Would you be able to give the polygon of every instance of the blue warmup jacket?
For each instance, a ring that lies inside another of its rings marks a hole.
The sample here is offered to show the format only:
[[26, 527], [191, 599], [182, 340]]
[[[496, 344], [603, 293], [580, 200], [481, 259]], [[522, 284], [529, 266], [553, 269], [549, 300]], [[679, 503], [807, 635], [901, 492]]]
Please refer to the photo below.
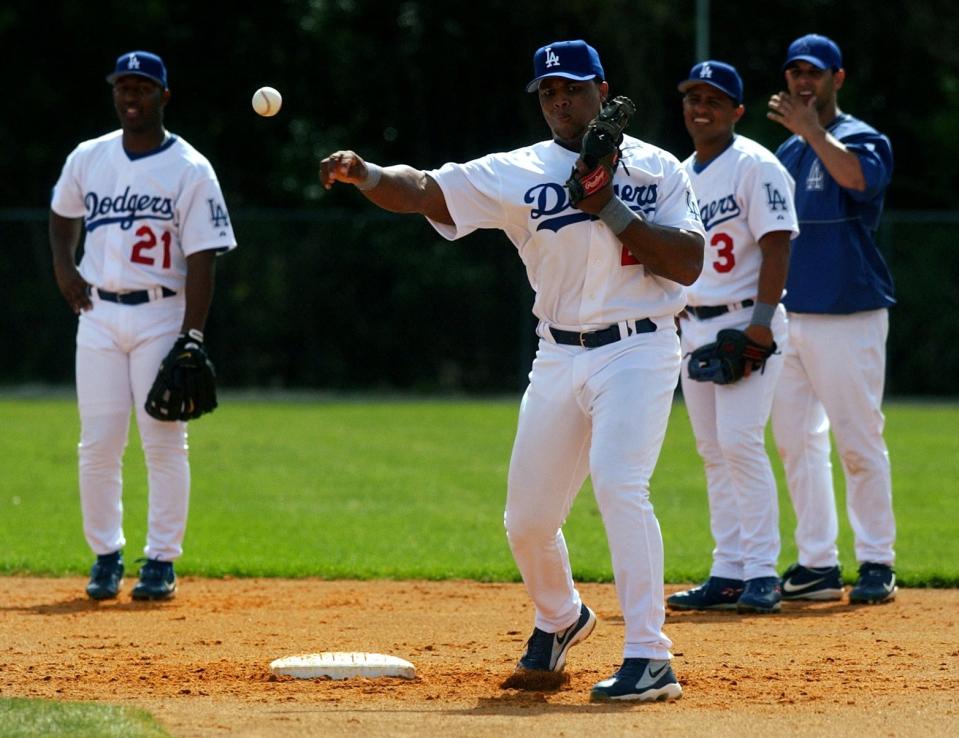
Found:
[[840, 114], [826, 129], [859, 157], [866, 182], [866, 191], [858, 192], [840, 187], [822, 164], [813, 149], [801, 137], [793, 136], [780, 146], [776, 155], [796, 181], [795, 201], [800, 234], [792, 243], [784, 304], [789, 311], [804, 313], [847, 314], [887, 307], [895, 303], [892, 276], [873, 239], [881, 216], [885, 191], [891, 179], [893, 160], [890, 140], [867, 124], [848, 114]]

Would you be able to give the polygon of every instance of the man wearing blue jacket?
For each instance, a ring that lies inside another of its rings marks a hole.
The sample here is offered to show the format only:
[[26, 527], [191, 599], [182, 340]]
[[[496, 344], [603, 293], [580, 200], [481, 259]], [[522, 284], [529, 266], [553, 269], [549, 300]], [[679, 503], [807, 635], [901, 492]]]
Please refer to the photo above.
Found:
[[772, 423], [797, 518], [798, 563], [787, 569], [782, 580], [783, 599], [840, 600], [843, 590], [836, 543], [838, 526], [832, 479], [829, 432], [831, 426], [846, 479], [848, 516], [854, 533], [859, 576], [849, 595], [850, 604], [887, 602], [895, 597], [894, 549], [895, 530], [889, 458], [883, 436], [882, 402], [889, 306], [895, 303], [892, 278], [874, 240], [893, 166], [890, 140], [864, 122], [838, 109], [837, 95], [847, 77], [839, 47], [824, 35], [808, 34], [791, 43], [783, 69], [788, 90], [771, 96], [767, 117], [794, 133], [775, 153], [796, 181], [795, 199], [801, 234], [793, 241], [784, 303], [789, 316], [789, 339], [772, 412]]

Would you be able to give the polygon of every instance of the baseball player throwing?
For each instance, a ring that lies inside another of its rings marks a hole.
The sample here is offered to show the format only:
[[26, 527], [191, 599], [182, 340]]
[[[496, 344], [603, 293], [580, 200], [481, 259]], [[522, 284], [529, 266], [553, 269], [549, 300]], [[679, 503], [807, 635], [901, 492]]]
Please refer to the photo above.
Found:
[[562, 671], [570, 647], [588, 637], [597, 619], [575, 587], [561, 526], [589, 472], [606, 529], [625, 627], [624, 663], [617, 673], [593, 687], [592, 699], [675, 699], [683, 693], [670, 667], [670, 641], [663, 632], [663, 542], [649, 497], [649, 480], [661, 448], [681, 360], [673, 317], [684, 305], [683, 287], [700, 275], [703, 251], [702, 227], [687, 175], [672, 155], [627, 135], [621, 141], [622, 162], [612, 179], [573, 208], [566, 184], [574, 167], [587, 176], [579, 152], [588, 125], [598, 114], [610, 90], [597, 52], [583, 40], [555, 42], [535, 51], [535, 75], [526, 90], [536, 93], [552, 139], [505, 153], [491, 154], [463, 164], [448, 163], [436, 170], [422, 171], [405, 166], [380, 168], [350, 151], [339, 151], [322, 160], [319, 177], [327, 189], [338, 181], [354, 185], [374, 203], [390, 211], [422, 213], [443, 237], [456, 240], [479, 228], [500, 228], [518, 250], [536, 294], [533, 310], [538, 320], [539, 346], [522, 403], [509, 471], [505, 524], [511, 550], [535, 607], [535, 626], [517, 672]]
[[[680, 319], [684, 355], [715, 340], [719, 331], [734, 328], [762, 346], [786, 345], [785, 310], [780, 304], [788, 264], [790, 240], [798, 231], [793, 206], [793, 180], [773, 154], [756, 142], [735, 133], [735, 123], [744, 115], [742, 82], [736, 68], [723, 62], [710, 60], [696, 64], [678, 88], [683, 94], [683, 118], [696, 150], [684, 163], [698, 200], [707, 240], [703, 273], [687, 291], [687, 306]], [[781, 597], [777, 565], [780, 546], [776, 483], [765, 448], [764, 432], [770, 413], [774, 389], [782, 367], [781, 356], [773, 354], [762, 369], [728, 385], [694, 380], [686, 370], [681, 376], [684, 399], [705, 468], [712, 531], [715, 542], [710, 578], [701, 586], [671, 596], [666, 602], [673, 609], [737, 609], [741, 612], [769, 613], [779, 610]]]
[[[177, 586], [172, 562], [182, 553], [190, 484], [186, 423], [158, 421], [145, 412], [144, 404], [159, 367], [179, 335], [202, 351], [203, 330], [212, 297], [215, 255], [236, 245], [218, 181], [210, 163], [183, 139], [164, 130], [163, 111], [170, 98], [165, 65], [158, 55], [136, 50], [120, 56], [108, 78], [121, 130], [84, 142], [70, 154], [53, 191], [50, 216], [50, 236], [56, 282], [68, 304], [79, 315], [76, 356], [76, 378], [81, 427], [79, 477], [82, 515], [86, 540], [97, 557], [86, 592], [95, 600], [117, 597], [124, 573], [121, 483], [122, 456], [127, 440], [131, 407], [135, 409], [148, 471], [149, 513], [145, 560], [132, 596], [137, 599], [172, 598]], [[82, 232], [85, 236], [83, 257], [77, 268], [75, 256]]]
[[789, 341], [772, 411], [773, 427], [797, 517], [796, 541], [800, 560], [782, 576], [783, 596], [787, 599], [839, 599], [843, 593], [836, 543], [838, 528], [831, 469], [829, 430], [833, 432], [846, 479], [847, 508], [854, 533], [859, 576], [849, 595], [850, 603], [877, 603], [895, 598], [894, 547], [895, 531], [889, 458], [883, 437], [884, 417], [881, 408], [885, 371], [885, 347], [888, 330], [888, 307], [894, 303], [892, 278], [874, 240], [894, 162], [889, 138], [838, 108], [837, 96], [846, 78], [839, 47], [826, 37], [810, 33], [791, 43], [783, 69], [788, 90], [771, 96], [768, 116], [794, 134], [776, 152], [796, 181], [796, 209], [802, 232], [793, 244], [785, 301], [789, 317]]

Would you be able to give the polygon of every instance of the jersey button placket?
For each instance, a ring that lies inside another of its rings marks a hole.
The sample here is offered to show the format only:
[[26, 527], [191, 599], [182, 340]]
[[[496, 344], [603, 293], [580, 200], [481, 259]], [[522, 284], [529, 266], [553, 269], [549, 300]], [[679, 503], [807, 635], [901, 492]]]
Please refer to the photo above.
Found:
[[596, 323], [599, 315], [603, 313], [601, 303], [604, 296], [607, 279], [602, 250], [609, 247], [607, 241], [600, 231], [605, 228], [598, 219], [590, 223], [588, 248], [586, 256], [585, 271], [580, 313], [580, 320], [582, 324]]

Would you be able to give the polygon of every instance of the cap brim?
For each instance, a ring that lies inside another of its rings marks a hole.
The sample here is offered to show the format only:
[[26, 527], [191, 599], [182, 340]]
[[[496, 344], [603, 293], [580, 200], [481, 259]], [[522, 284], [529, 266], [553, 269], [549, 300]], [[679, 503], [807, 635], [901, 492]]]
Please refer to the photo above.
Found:
[[790, 58], [783, 64], [783, 72], [790, 65], [797, 61], [805, 61], [820, 69], [824, 70], [832, 68], [832, 66], [826, 63], [821, 59], [817, 57], [809, 55], [800, 55]]
[[694, 86], [702, 84], [709, 85], [722, 92], [732, 99], [735, 104], [740, 104], [739, 98], [729, 90], [718, 84], [709, 80], [695, 79], [689, 79], [680, 83], [677, 88], [681, 93], [685, 93]]
[[551, 77], [560, 77], [577, 81], [586, 81], [595, 79], [599, 76], [595, 74], [583, 75], [576, 75], [564, 72], [557, 72], [542, 75], [530, 81], [526, 87], [526, 92], [533, 92], [537, 90], [540, 82], [544, 79]]
[[106, 76], [106, 82], [112, 85], [119, 78], [127, 76], [136, 76], [151, 80], [166, 90], [166, 86], [162, 80], [152, 75], [137, 71], [124, 71], [122, 72], [115, 72]]

